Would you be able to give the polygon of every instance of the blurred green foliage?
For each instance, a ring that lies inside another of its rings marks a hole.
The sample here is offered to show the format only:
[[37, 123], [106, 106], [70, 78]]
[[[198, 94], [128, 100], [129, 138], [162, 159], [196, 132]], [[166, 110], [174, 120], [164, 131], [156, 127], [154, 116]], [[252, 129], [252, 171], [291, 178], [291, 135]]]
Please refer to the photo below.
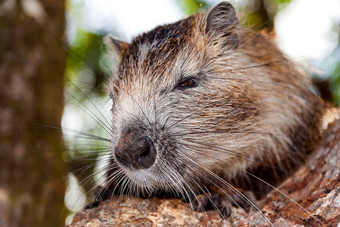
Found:
[[206, 1], [201, 0], [175, 0], [178, 5], [181, 9], [186, 15], [191, 15], [198, 11], [202, 9], [208, 8], [208, 5]]
[[338, 45], [336, 48], [328, 58], [331, 63], [330, 63], [332, 66], [329, 73], [329, 84], [333, 95], [332, 99], [333, 103], [336, 103], [339, 107], [340, 103], [340, 34], [338, 40]]
[[[66, 76], [68, 80], [77, 82], [82, 83], [81, 87], [98, 96], [102, 96], [106, 95], [105, 86], [104, 86], [109, 77], [109, 73], [107, 68], [105, 68], [105, 63], [103, 63], [103, 55], [106, 53], [102, 44], [103, 35], [91, 33], [80, 30], [76, 36], [75, 40], [71, 44], [69, 49], [68, 60], [67, 58]], [[78, 92], [80, 91], [73, 86], [74, 92]], [[86, 97], [78, 97], [85, 101]]]

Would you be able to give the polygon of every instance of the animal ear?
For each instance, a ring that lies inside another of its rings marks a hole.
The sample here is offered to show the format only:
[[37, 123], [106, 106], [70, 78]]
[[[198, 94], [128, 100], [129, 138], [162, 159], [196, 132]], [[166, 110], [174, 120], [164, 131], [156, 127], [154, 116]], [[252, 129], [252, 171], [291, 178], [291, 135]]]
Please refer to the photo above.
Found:
[[205, 31], [208, 36], [212, 38], [214, 42], [222, 42], [223, 46], [227, 45], [229, 47], [236, 47], [238, 43], [238, 38], [233, 29], [238, 25], [239, 21], [233, 6], [228, 2], [221, 2], [209, 11], [206, 21], [206, 26]]
[[111, 35], [108, 35], [104, 37], [104, 42], [106, 46], [109, 51], [117, 56], [120, 60], [122, 56], [126, 50], [129, 44], [126, 42], [120, 40]]

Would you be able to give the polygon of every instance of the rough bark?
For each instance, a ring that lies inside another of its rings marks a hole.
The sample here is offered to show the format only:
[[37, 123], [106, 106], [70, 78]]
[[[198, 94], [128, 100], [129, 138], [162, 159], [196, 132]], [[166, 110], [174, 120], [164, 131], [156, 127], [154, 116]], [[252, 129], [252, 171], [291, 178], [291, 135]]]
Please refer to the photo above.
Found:
[[62, 213], [65, 187], [64, 183], [65, 169], [61, 154], [63, 141], [60, 132], [50, 132], [34, 124], [46, 124], [60, 126], [63, 107], [63, 75], [66, 58], [65, 50], [61, 47], [60, 42], [64, 33], [64, 1], [58, 0], [47, 0], [31, 1], [8, 0], [0, 2], [0, 169], [0, 226], [61, 226], [65, 223]]
[[[340, 221], [340, 120], [332, 123], [327, 130], [323, 140], [318, 148], [311, 154], [306, 162], [294, 175], [289, 178], [278, 187], [281, 192], [273, 191], [264, 198], [261, 202], [263, 204], [262, 213], [272, 222], [274, 226], [338, 226]], [[260, 212], [252, 211], [247, 214], [239, 209], [234, 208], [231, 217], [226, 220], [222, 220], [216, 211], [210, 211], [201, 213], [192, 211], [189, 205], [184, 203], [177, 199], [143, 199], [123, 197], [118, 197], [108, 201], [104, 202], [96, 208], [86, 210], [77, 214], [69, 227], [82, 226], [186, 226], [271, 226], [263, 217]], [[282, 194], [284, 193], [299, 204], [301, 208]]]

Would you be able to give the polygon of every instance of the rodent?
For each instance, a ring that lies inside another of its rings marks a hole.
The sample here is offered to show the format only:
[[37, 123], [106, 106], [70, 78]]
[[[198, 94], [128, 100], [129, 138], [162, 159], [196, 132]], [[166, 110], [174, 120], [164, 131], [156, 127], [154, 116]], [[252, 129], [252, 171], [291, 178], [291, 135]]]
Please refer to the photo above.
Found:
[[[253, 194], [256, 199], [263, 197], [271, 188], [251, 175], [253, 175], [273, 185], [280, 182], [299, 166], [317, 143], [321, 136], [322, 117], [325, 111], [325, 103], [311, 91], [311, 84], [305, 73], [291, 61], [283, 55], [271, 38], [264, 33], [252, 31], [242, 26], [232, 5], [223, 1], [210, 10], [200, 12], [175, 23], [161, 26], [136, 37], [129, 43], [118, 40], [110, 36], [105, 41], [111, 50], [115, 52], [120, 60], [117, 72], [113, 76], [108, 86], [109, 94], [113, 101], [111, 150], [106, 170], [106, 180], [96, 197], [102, 199], [111, 198], [107, 194], [131, 193], [142, 196], [149, 195], [156, 195], [162, 192], [179, 195], [192, 204], [194, 210], [202, 211], [206, 208], [214, 208], [224, 217], [229, 217], [232, 204], [246, 208], [240, 200], [248, 200], [248, 204], [254, 200], [249, 193]], [[238, 193], [245, 192], [247, 199]]]

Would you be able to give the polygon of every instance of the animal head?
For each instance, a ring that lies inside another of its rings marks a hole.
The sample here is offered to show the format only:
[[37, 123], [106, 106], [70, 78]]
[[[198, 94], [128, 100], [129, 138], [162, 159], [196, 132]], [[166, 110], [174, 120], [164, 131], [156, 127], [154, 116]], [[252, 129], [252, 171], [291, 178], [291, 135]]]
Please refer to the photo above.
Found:
[[[291, 64], [281, 65], [263, 65], [269, 62], [286, 60], [273, 43], [261, 35], [256, 35], [241, 27], [234, 9], [228, 2], [222, 2], [210, 10], [201, 12], [172, 24], [160, 26], [135, 38], [129, 44], [108, 36], [105, 43], [119, 56], [120, 62], [118, 69], [109, 84], [109, 92], [113, 102], [112, 113], [113, 117], [112, 158], [122, 173], [139, 188], [151, 191], [158, 189], [181, 191], [185, 184], [190, 184], [193, 188], [199, 182], [207, 179], [209, 175], [222, 172], [231, 175], [235, 174], [241, 169], [245, 169], [259, 160], [274, 156], [279, 161], [278, 147], [284, 150], [292, 142], [289, 137], [278, 138], [272, 135], [285, 134], [301, 121], [297, 113], [306, 109], [300, 107], [305, 101], [300, 94], [287, 93], [287, 87], [294, 91], [295, 86], [302, 87], [301, 94], [306, 93], [304, 78]], [[287, 100], [297, 101], [291, 104]], [[292, 72], [282, 77], [288, 71]]]

